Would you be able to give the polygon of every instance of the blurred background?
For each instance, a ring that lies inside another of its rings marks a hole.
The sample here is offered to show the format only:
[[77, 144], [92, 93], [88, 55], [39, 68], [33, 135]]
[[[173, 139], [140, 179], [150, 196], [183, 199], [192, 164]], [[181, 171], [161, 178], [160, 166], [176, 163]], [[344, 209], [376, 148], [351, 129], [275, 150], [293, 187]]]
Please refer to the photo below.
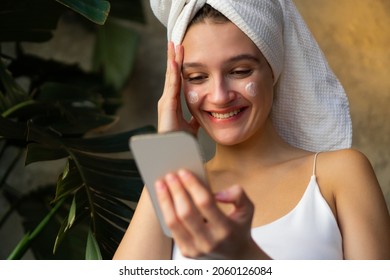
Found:
[[[349, 97], [353, 128], [353, 147], [361, 151], [368, 157], [372, 164], [390, 210], [390, 109], [390, 48], [390, 0], [340, 0], [336, 1], [322, 0], [293, 0], [329, 61], [330, 65], [342, 83]], [[115, 122], [96, 134], [118, 133], [144, 126], [157, 124], [156, 105], [163, 88], [166, 60], [166, 36], [165, 29], [151, 13], [148, 0], [142, 0], [145, 23], [133, 22], [128, 25], [137, 33], [137, 45], [130, 75], [121, 89], [122, 102], [115, 114], [118, 118]], [[63, 18], [59, 22], [52, 39], [43, 43], [24, 43], [23, 47], [27, 53], [76, 65], [87, 70], [92, 68], [93, 46], [96, 40], [96, 34], [69, 19]], [[53, 161], [42, 164], [25, 166], [22, 161], [15, 168], [20, 171], [19, 176], [15, 176], [8, 181], [8, 185], [21, 186], [20, 191], [25, 192], [31, 187], [56, 181], [63, 168], [63, 161]], [[0, 228], [0, 259], [4, 259], [23, 235], [22, 219], [16, 215]], [[208, 137], [201, 133], [200, 137], [205, 157], [212, 155], [213, 148]], [[4, 212], [1, 208], [9, 202], [0, 197], [0, 215]], [[34, 258], [34, 253], [28, 252], [24, 258], [29, 259]], [[119, 50], [125, 55], [126, 50]]]
[[[353, 128], [353, 147], [362, 151], [370, 160], [374, 168], [390, 209], [390, 84], [390, 0], [340, 0], [336, 1], [322, 0], [293, 0], [326, 56], [331, 67], [338, 77], [346, 90], [350, 103]], [[162, 91], [165, 68], [166, 35], [165, 30], [150, 12], [149, 7], [146, 0], [144, 5], [148, 15], [148, 24], [142, 32], [141, 43], [134, 72], [124, 93], [126, 105], [117, 112], [122, 117], [115, 129], [123, 129], [128, 126], [135, 126], [148, 123], [156, 123], [156, 103]], [[205, 145], [206, 155], [212, 150]]]

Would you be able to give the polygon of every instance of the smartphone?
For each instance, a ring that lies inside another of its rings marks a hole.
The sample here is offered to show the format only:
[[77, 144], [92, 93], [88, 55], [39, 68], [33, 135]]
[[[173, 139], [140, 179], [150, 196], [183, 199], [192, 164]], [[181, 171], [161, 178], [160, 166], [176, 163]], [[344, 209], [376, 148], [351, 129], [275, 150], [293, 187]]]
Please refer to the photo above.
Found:
[[182, 168], [189, 170], [203, 183], [207, 184], [206, 174], [204, 168], [204, 162], [198, 142], [194, 136], [185, 132], [180, 131], [158, 134], [147, 134], [132, 136], [129, 141], [129, 146], [137, 165], [142, 178], [149, 192], [156, 213], [163, 231], [168, 237], [172, 237], [171, 233], [165, 222], [158, 203], [155, 188], [155, 183], [157, 179], [161, 178], [170, 172], [174, 172]]

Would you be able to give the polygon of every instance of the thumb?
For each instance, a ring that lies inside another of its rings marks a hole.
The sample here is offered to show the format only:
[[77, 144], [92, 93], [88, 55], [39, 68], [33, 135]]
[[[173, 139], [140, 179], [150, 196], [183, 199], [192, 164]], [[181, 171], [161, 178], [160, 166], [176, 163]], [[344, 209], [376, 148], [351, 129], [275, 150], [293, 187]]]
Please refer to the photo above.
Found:
[[218, 202], [232, 204], [233, 208], [231, 212], [229, 213], [229, 217], [237, 221], [243, 221], [252, 220], [253, 215], [254, 211], [254, 206], [253, 204], [244, 191], [239, 185], [235, 185], [231, 187], [215, 194], [215, 198]]

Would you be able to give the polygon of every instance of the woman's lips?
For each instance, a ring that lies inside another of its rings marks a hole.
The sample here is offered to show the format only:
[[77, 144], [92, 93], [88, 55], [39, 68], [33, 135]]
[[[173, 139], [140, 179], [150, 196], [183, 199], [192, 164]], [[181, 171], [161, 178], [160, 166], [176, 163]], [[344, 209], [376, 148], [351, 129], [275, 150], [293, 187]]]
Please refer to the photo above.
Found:
[[229, 112], [224, 113], [210, 112], [210, 115], [215, 118], [218, 119], [228, 119], [240, 113], [241, 111], [241, 109], [237, 109]]

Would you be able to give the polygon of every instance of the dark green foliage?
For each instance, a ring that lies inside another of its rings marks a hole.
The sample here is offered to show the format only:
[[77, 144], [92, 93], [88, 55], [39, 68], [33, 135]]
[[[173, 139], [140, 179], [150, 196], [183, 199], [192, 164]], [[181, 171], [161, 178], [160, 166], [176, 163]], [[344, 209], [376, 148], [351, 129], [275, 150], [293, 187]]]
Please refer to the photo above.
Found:
[[[153, 132], [154, 128], [149, 126], [115, 134], [104, 135], [95, 132], [113, 124], [118, 119], [114, 114], [121, 102], [120, 91], [130, 74], [137, 47], [137, 33], [114, 20], [118, 18], [144, 23], [141, 1], [110, 0], [9, 0], [0, 2], [0, 160], [3, 166], [8, 166], [0, 179], [0, 194], [5, 196], [12, 206], [0, 220], [0, 229], [12, 212], [17, 211], [22, 218], [26, 234], [10, 255], [10, 259], [20, 259], [29, 248], [37, 259], [110, 259], [115, 251], [131, 218], [143, 186], [142, 181], [128, 147], [128, 139], [135, 134]], [[72, 10], [90, 21], [91, 32], [95, 32], [97, 38], [94, 55], [94, 69], [86, 72], [77, 65], [70, 65], [60, 61], [48, 60], [25, 53], [20, 42], [43, 42], [50, 39], [60, 17]], [[63, 159], [64, 168], [57, 181], [45, 186], [40, 186], [30, 193], [19, 195], [6, 182], [13, 173], [14, 165], [24, 155], [25, 165]], [[1, 42], [14, 42], [16, 47], [14, 56], [2, 53]], [[3, 157], [8, 149], [18, 150], [13, 159], [7, 163]], [[19, 83], [20, 78], [28, 81], [27, 86]]]

